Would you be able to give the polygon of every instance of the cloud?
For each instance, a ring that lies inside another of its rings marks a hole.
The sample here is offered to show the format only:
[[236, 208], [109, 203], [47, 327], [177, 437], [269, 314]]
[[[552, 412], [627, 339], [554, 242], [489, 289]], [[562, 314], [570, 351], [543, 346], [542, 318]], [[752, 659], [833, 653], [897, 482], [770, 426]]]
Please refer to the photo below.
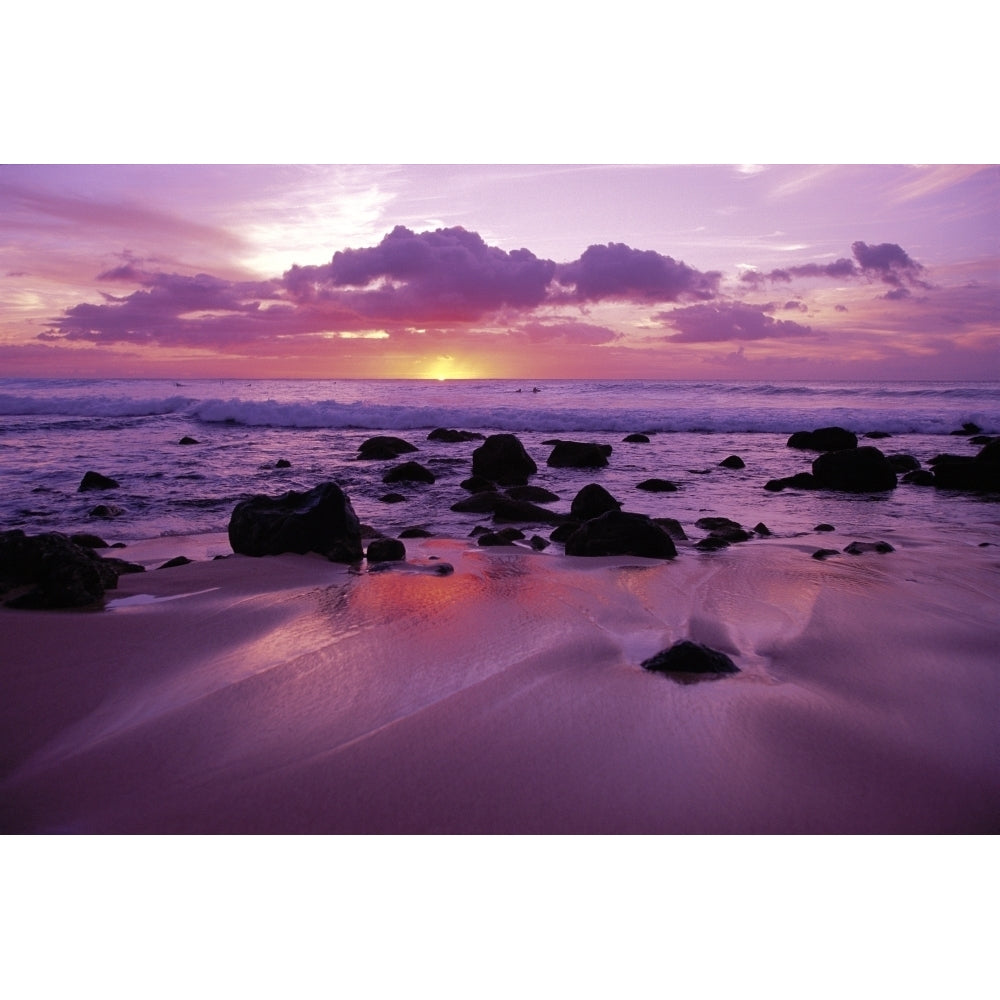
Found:
[[575, 261], [558, 267], [557, 279], [561, 285], [573, 287], [568, 300], [583, 302], [610, 300], [638, 302], [672, 302], [713, 299], [717, 294], [721, 272], [701, 272], [656, 251], [634, 249], [620, 243], [609, 243], [605, 245], [592, 245]]
[[930, 288], [919, 276], [924, 270], [923, 266], [914, 260], [897, 244], [886, 243], [870, 245], [861, 240], [852, 244], [854, 259], [842, 258], [827, 264], [810, 263], [777, 269], [764, 273], [754, 270], [746, 270], [740, 277], [741, 282], [755, 288], [760, 288], [768, 283], [789, 283], [798, 278], [827, 278], [839, 280], [848, 280], [861, 278], [880, 281], [898, 288], [908, 285]]
[[607, 344], [622, 340], [622, 334], [608, 327], [577, 321], [559, 321], [550, 323], [534, 322], [522, 324], [511, 332], [526, 337], [530, 343], [556, 342], [571, 345], [586, 345], [593, 346]]
[[728, 341], [752, 341], [768, 339], [783, 339], [806, 338], [818, 336], [811, 327], [788, 320], [777, 320], [767, 314], [770, 307], [733, 303], [729, 304], [700, 304], [658, 314], [658, 318], [679, 331], [666, 339], [680, 343], [704, 343]]

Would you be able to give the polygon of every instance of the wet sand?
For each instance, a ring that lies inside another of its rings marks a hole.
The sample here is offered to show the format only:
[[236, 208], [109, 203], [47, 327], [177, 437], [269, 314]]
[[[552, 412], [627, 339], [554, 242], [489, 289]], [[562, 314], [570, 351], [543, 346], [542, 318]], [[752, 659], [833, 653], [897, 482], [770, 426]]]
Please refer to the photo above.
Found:
[[[138, 543], [117, 554], [152, 567], [182, 551], [198, 560], [188, 565], [121, 577], [104, 611], [0, 611], [5, 652], [0, 684], [0, 822], [6, 833], [691, 833], [995, 833], [1000, 831], [1000, 548], [913, 536], [893, 540], [896, 552], [813, 560], [814, 549], [851, 538], [760, 539], [711, 554], [686, 549], [672, 562], [627, 558], [581, 559], [523, 549], [479, 549], [464, 540], [407, 541], [408, 562], [361, 573], [314, 556], [210, 559], [228, 551], [224, 534]], [[683, 685], [641, 669], [641, 661], [684, 637], [726, 652], [741, 669], [736, 676]]]

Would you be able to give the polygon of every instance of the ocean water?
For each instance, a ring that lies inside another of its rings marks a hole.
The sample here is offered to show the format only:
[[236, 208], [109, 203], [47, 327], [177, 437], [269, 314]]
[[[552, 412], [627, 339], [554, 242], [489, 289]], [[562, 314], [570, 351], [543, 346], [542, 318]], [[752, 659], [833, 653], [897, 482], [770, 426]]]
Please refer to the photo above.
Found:
[[[973, 455], [979, 447], [952, 433], [971, 421], [988, 434], [1000, 434], [1000, 382], [810, 382], [612, 381], [182, 380], [0, 379], [0, 530], [94, 532], [113, 542], [226, 530], [233, 506], [248, 495], [308, 489], [327, 479], [339, 482], [363, 522], [390, 536], [411, 525], [462, 538], [489, 516], [452, 513], [450, 506], [468, 495], [459, 485], [470, 473], [475, 441], [453, 444], [426, 440], [435, 427], [518, 435], [540, 468], [530, 482], [560, 494], [550, 509], [566, 513], [574, 494], [590, 481], [602, 484], [631, 511], [679, 519], [692, 537], [701, 537], [693, 522], [706, 515], [725, 516], [751, 527], [762, 520], [777, 535], [794, 535], [824, 521], [858, 537], [886, 537], [916, 527], [977, 541], [996, 539], [1000, 528], [999, 497], [959, 494], [903, 484], [890, 493], [862, 496], [762, 489], [767, 480], [808, 470], [815, 454], [785, 447], [792, 432], [837, 424], [859, 434], [882, 430], [892, 436], [871, 442], [888, 454], [906, 453], [926, 463], [940, 452]], [[608, 468], [590, 470], [548, 468], [546, 461], [554, 437], [612, 445]], [[420, 449], [395, 461], [358, 461], [358, 445], [375, 434], [399, 435]], [[383, 484], [385, 471], [407, 459], [419, 460], [438, 476], [433, 485]], [[118, 490], [79, 493], [77, 487], [88, 469], [117, 479]], [[677, 493], [649, 494], [634, 487], [650, 476], [677, 483]], [[97, 504], [113, 504], [122, 511], [110, 520], [91, 514]], [[741, 456], [747, 468], [733, 471], [718, 464], [731, 453]], [[636, 431], [649, 434], [649, 444], [624, 443], [623, 437]], [[380, 500], [388, 492], [402, 493], [407, 500], [392, 504]], [[195, 437], [199, 444], [180, 446], [183, 436]]]

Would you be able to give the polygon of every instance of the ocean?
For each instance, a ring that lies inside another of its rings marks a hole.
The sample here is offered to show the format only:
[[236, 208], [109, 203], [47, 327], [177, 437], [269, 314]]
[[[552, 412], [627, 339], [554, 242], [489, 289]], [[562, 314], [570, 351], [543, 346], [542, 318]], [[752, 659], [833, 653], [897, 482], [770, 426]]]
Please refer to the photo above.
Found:
[[[1000, 514], [996, 495], [961, 494], [902, 483], [889, 493], [858, 496], [826, 492], [764, 491], [764, 482], [808, 470], [815, 454], [785, 446], [792, 432], [837, 425], [859, 434], [880, 431], [891, 436], [869, 441], [887, 454], [911, 454], [924, 466], [939, 452], [973, 455], [979, 447], [954, 432], [972, 422], [985, 434], [1000, 434], [1000, 385], [995, 382], [506, 381], [308, 380], [6, 379], [0, 380], [0, 530], [95, 532], [110, 542], [225, 531], [234, 505], [246, 496], [307, 489], [331, 479], [346, 491], [361, 521], [390, 536], [417, 525], [437, 535], [464, 538], [489, 516], [453, 513], [451, 505], [468, 495], [459, 484], [471, 474], [471, 456], [479, 441], [448, 443], [428, 440], [429, 431], [441, 427], [482, 433], [515, 432], [540, 467], [531, 482], [560, 494], [550, 509], [565, 513], [579, 488], [599, 482], [631, 511], [678, 519], [692, 537], [701, 537], [693, 523], [703, 516], [725, 516], [750, 528], [761, 521], [779, 536], [807, 532], [821, 521], [859, 537], [885, 537], [913, 525], [976, 542], [996, 537]], [[606, 469], [565, 469], [546, 466], [553, 438], [595, 442], [613, 447]], [[378, 433], [403, 437], [419, 450], [394, 461], [358, 461], [358, 445]], [[389, 468], [410, 458], [419, 461], [437, 476], [434, 485], [384, 484], [382, 477]], [[79, 493], [81, 478], [90, 469], [119, 481], [118, 489]], [[645, 493], [635, 484], [652, 477], [669, 479], [679, 487], [672, 493]], [[735, 453], [746, 467], [735, 471], [718, 464]], [[92, 514], [99, 503], [119, 509], [112, 519]], [[646, 433], [649, 443], [624, 443], [631, 433]], [[406, 498], [390, 504], [380, 499], [392, 491]]]

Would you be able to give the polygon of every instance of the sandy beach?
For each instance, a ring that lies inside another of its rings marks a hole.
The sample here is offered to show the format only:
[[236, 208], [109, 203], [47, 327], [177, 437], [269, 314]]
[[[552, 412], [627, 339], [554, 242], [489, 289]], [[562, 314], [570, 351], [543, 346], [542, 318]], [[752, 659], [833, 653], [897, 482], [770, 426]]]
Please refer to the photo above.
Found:
[[[0, 611], [7, 662], [2, 676], [0, 822], [5, 833], [382, 833], [613, 834], [995, 833], [1000, 831], [1000, 675], [995, 658], [1000, 632], [1000, 548], [914, 536], [893, 540], [895, 552], [813, 559], [816, 548], [852, 541], [839, 535], [760, 539], [711, 554], [683, 548], [677, 559], [576, 558], [515, 548], [485, 549], [455, 538], [408, 541], [408, 560], [375, 572], [331, 563], [319, 556], [229, 557], [225, 534], [139, 542], [120, 552], [150, 571], [122, 576], [102, 611]], [[726, 652], [741, 669], [735, 676], [684, 684], [641, 669], [641, 661], [684, 637]], [[153, 568], [181, 552], [196, 561], [169, 569]]]

